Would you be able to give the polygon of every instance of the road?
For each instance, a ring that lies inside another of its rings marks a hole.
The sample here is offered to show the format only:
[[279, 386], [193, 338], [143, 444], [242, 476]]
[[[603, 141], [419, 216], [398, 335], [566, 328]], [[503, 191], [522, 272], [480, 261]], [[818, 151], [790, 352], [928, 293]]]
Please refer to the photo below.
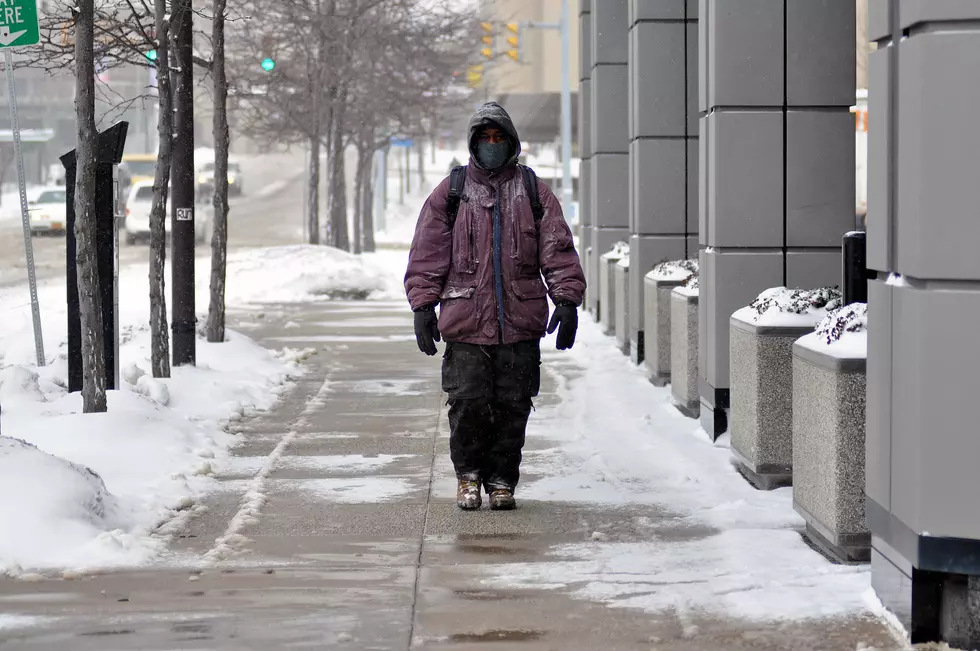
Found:
[[[301, 152], [239, 157], [247, 184], [247, 195], [230, 199], [229, 232], [229, 249], [300, 243], [303, 236], [302, 222], [303, 218], [305, 185], [304, 157]], [[27, 280], [26, 260], [21, 222], [17, 219], [0, 221], [0, 287], [22, 284]], [[65, 275], [65, 238], [60, 236], [42, 236], [33, 239], [36, 270], [40, 281]], [[120, 266], [148, 260], [148, 248], [146, 244], [127, 245], [121, 237], [120, 248]], [[199, 245], [200, 255], [208, 256], [208, 245]]]

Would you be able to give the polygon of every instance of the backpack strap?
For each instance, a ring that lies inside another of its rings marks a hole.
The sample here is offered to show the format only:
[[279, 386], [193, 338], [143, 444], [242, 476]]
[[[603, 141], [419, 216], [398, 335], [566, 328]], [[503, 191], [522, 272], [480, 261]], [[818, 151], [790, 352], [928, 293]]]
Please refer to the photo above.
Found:
[[526, 193], [530, 201], [533, 216], [536, 224], [540, 223], [544, 215], [544, 210], [539, 198], [537, 177], [534, 171], [529, 167], [522, 165], [521, 167]]
[[447, 202], [447, 213], [448, 223], [451, 229], [453, 227], [457, 216], [465, 182], [467, 166], [456, 166], [451, 170], [450, 177], [450, 184]]

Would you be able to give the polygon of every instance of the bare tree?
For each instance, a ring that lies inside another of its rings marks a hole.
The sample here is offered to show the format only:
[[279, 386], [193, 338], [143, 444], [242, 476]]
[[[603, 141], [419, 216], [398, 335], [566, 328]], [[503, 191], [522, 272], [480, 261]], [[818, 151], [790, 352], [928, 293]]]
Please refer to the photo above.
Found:
[[83, 413], [99, 413], [107, 410], [102, 307], [98, 272], [95, 200], [97, 161], [97, 135], [95, 123], [94, 8], [93, 0], [78, 0], [75, 21], [76, 120], [77, 134], [75, 195], [74, 200], [79, 294], [81, 319], [83, 375]]
[[158, 122], [159, 149], [154, 181], [154, 193], [150, 216], [150, 268], [149, 275], [150, 289], [151, 363], [153, 378], [169, 378], [171, 373], [165, 273], [166, 255], [166, 224], [173, 145], [173, 100], [170, 59], [170, 16], [166, 0], [155, 0], [155, 14], [157, 41], [157, 76], [159, 111]]
[[212, 48], [212, 71], [214, 108], [213, 131], [215, 154], [213, 204], [214, 208], [209, 312], [206, 329], [208, 342], [223, 342], [225, 338], [225, 292], [227, 261], [228, 171], [229, 143], [229, 131], [227, 111], [228, 89], [225, 56], [225, 25], [227, 0], [215, 0], [214, 5]]

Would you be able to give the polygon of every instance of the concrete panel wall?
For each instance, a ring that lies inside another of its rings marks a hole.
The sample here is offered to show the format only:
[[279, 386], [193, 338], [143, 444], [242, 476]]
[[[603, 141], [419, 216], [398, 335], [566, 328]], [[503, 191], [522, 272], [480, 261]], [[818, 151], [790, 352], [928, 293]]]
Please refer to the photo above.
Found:
[[589, 23], [591, 30], [591, 136], [590, 199], [593, 230], [593, 254], [588, 273], [593, 280], [593, 287], [597, 288], [599, 258], [617, 241], [628, 241], [629, 209], [630, 200], [629, 129], [628, 29], [630, 8], [628, 0], [604, 0], [592, 3]]
[[[947, 556], [964, 573], [979, 574], [980, 526], [980, 479], [975, 462], [980, 455], [974, 410], [980, 354], [975, 324], [980, 317], [980, 221], [975, 218], [980, 192], [975, 173], [980, 167], [980, 125], [976, 118], [980, 89], [961, 80], [975, 77], [980, 61], [980, 3], [967, 1], [875, 0], [870, 4], [869, 33], [879, 46], [869, 59], [869, 113], [874, 126], [869, 132], [868, 266], [879, 273], [870, 287], [867, 428], [867, 497], [875, 551], [899, 567], [929, 562], [922, 553], [957, 537], [957, 553]], [[876, 588], [880, 584], [878, 567], [873, 569]]]
[[599, 278], [594, 274], [595, 265], [587, 263], [586, 250], [594, 244], [594, 219], [592, 209], [592, 170], [591, 158], [593, 149], [592, 142], [592, 35], [592, 1], [581, 1], [579, 6], [580, 62], [579, 122], [578, 147], [581, 164], [579, 175], [579, 213], [580, 217], [579, 244], [580, 253], [586, 275], [587, 287], [585, 308], [594, 314], [598, 292]]
[[706, 427], [722, 430], [729, 389], [728, 326], [730, 315], [768, 287], [783, 285], [810, 287], [840, 283], [840, 244], [842, 235], [854, 225], [854, 124], [848, 108], [855, 102], [856, 11], [850, 0], [811, 2], [792, 0], [739, 0], [737, 9], [726, 0], [701, 0], [699, 7], [699, 107], [701, 112], [699, 223], [702, 267], [700, 317], [704, 322], [701, 373], [702, 413]]
[[[697, 251], [688, 244], [698, 231], [697, 211], [698, 110], [697, 106], [698, 34], [696, 3], [688, 0], [630, 0], [628, 48], [629, 62], [629, 125], [631, 267], [629, 297], [630, 305], [643, 305], [644, 276], [660, 261], [696, 256]], [[642, 338], [644, 311], [639, 309], [629, 309], [631, 350], [636, 350]]]

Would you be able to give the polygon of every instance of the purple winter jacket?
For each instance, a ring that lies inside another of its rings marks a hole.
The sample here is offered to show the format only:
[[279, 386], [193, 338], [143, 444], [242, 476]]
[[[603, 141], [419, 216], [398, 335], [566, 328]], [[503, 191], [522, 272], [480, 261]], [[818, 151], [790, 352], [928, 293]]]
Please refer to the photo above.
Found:
[[[449, 226], [446, 210], [450, 179], [444, 179], [428, 198], [419, 215], [404, 283], [412, 310], [438, 302], [440, 306], [439, 328], [444, 340], [481, 345], [506, 344], [544, 337], [549, 310], [546, 296], [580, 305], [585, 291], [584, 274], [558, 199], [544, 182], [538, 182], [539, 197], [545, 213], [537, 227], [516, 161], [520, 151], [519, 140], [509, 117], [500, 106], [491, 103], [481, 108], [470, 123], [471, 154], [464, 189], [454, 227]], [[476, 131], [489, 122], [507, 132], [515, 144], [513, 157], [504, 167], [492, 172], [480, 168], [473, 153]], [[500, 263], [503, 309], [498, 312], [494, 255], [494, 202], [499, 201], [501, 255]]]

